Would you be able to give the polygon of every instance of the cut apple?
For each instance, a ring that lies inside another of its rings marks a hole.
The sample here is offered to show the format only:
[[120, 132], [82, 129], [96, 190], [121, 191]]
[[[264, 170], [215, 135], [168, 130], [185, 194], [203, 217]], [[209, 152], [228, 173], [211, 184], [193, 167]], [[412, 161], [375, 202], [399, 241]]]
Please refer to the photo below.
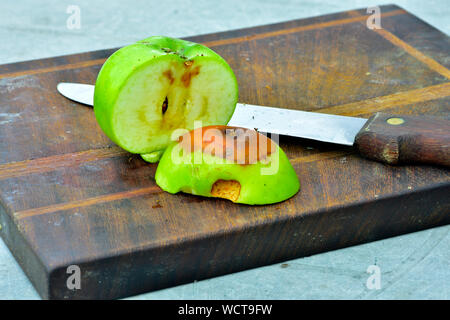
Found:
[[156, 162], [171, 141], [172, 135], [176, 129], [193, 130], [195, 121], [201, 121], [202, 126], [226, 124], [233, 114], [238, 98], [238, 87], [235, 75], [226, 61], [213, 51], [205, 46], [184, 40], [154, 36], [120, 49], [110, 56], [101, 69], [95, 85], [94, 102], [95, 116], [101, 128], [111, 140], [129, 152], [142, 154], [145, 161]]
[[295, 171], [284, 152], [277, 144], [267, 137], [252, 130], [242, 128], [225, 126], [210, 126], [196, 129], [181, 136], [178, 141], [170, 145], [163, 154], [155, 174], [156, 183], [164, 190], [170, 193], [184, 192], [207, 197], [215, 197], [227, 199], [233, 202], [254, 205], [270, 204], [286, 200], [296, 194], [301, 186]]

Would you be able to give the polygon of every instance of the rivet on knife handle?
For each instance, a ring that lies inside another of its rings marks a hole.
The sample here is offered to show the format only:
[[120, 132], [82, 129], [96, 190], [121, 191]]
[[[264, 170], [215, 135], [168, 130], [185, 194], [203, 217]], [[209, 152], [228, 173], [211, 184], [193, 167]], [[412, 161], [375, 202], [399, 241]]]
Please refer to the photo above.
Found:
[[439, 165], [450, 166], [450, 120], [428, 116], [405, 116], [393, 115], [382, 113], [377, 113], [370, 118], [356, 136], [355, 141], [355, 145], [361, 154], [368, 158], [390, 164], [415, 163], [435, 164]]

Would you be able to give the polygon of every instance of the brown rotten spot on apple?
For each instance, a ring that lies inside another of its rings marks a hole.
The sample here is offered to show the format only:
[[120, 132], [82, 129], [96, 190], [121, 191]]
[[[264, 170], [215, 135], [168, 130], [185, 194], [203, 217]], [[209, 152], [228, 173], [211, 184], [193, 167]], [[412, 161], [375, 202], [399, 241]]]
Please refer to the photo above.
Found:
[[200, 66], [196, 66], [195, 68], [191, 68], [194, 63], [194, 60], [184, 61], [184, 65], [187, 70], [185, 71], [181, 77], [181, 82], [183, 83], [184, 87], [188, 88], [190, 86], [191, 80], [193, 77], [197, 76], [200, 72]]
[[173, 74], [171, 70], [170, 69], [163, 72], [163, 76], [165, 76], [169, 81], [171, 85], [174, 83], [175, 77], [174, 79]]
[[276, 150], [276, 145], [272, 140], [261, 134], [253, 130], [243, 128], [227, 126], [205, 126], [207, 127], [198, 128], [183, 135], [178, 140], [185, 153], [201, 150], [203, 154], [208, 154], [212, 156], [224, 158], [235, 163], [243, 165], [253, 164], [259, 161], [265, 160], [270, 154]]

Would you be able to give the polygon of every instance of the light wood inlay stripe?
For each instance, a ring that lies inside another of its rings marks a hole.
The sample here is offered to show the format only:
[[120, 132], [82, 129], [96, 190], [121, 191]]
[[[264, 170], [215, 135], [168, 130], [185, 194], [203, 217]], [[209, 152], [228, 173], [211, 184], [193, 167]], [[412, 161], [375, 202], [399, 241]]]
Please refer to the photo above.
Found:
[[333, 151], [323, 152], [305, 156], [297, 157], [299, 158], [290, 159], [291, 164], [305, 163], [314, 162], [331, 159], [335, 158], [348, 156], [357, 152], [355, 151], [350, 150], [348, 151]]
[[127, 199], [135, 197], [157, 193], [163, 191], [157, 186], [153, 186], [149, 187], [143, 188], [138, 189], [100, 196], [58, 204], [26, 210], [20, 211], [14, 213], [14, 218], [21, 219], [33, 216], [60, 211], [89, 206], [118, 200]]
[[[273, 37], [306, 31], [317, 29], [321, 29], [341, 25], [363, 21], [367, 20], [368, 16], [358, 16], [354, 17], [330, 21], [301, 26], [280, 30], [258, 34], [234, 38], [217, 40], [213, 41], [205, 42], [203, 44], [209, 47], [232, 44]], [[380, 17], [386, 17], [398, 15], [407, 13], [405, 10], [400, 9], [398, 10], [394, 10], [386, 13], [382, 13]]]
[[47, 157], [4, 164], [0, 165], [0, 180], [32, 174], [52, 171], [64, 167], [68, 167], [82, 164], [87, 162], [126, 155], [130, 153], [118, 147], [111, 147], [113, 148], [96, 149]]
[[374, 29], [374, 31], [393, 44], [401, 48], [407, 52], [412, 56], [426, 65], [431, 69], [439, 73], [444, 76], [448, 79], [450, 79], [450, 70], [443, 66], [433, 59], [429, 57], [397, 37], [393, 34], [385, 29]]
[[75, 63], [60, 65], [43, 68], [13, 72], [0, 74], [0, 79], [18, 77], [28, 75], [32, 75], [51, 72], [58, 71], [89, 67], [103, 64], [106, 60], [106, 57], [101, 59], [91, 60], [87, 61], [83, 61]]
[[[433, 59], [427, 56], [418, 50], [399, 38], [389, 31], [383, 28], [379, 29], [370, 29], [375, 32], [390, 42], [394, 45], [402, 49], [412, 56], [426, 65], [431, 69], [446, 77], [448, 79], [450, 79], [450, 70], [443, 66]], [[360, 17], [367, 18], [367, 16], [362, 16], [356, 11], [350, 11], [349, 14], [356, 18]], [[385, 17], [382, 13], [380, 17]], [[382, 26], [382, 20], [381, 22], [381, 28]]]
[[[248, 36], [239, 37], [206, 42], [201, 43], [206, 46], [211, 47], [230, 44], [238, 43], [272, 37], [317, 29], [325, 28], [362, 21], [367, 19], [367, 16], [359, 16], [343, 19], [335, 20], [327, 22], [318, 23], [270, 32]], [[27, 70], [0, 74], [0, 79], [17, 77], [27, 75], [31, 75], [64, 70], [68, 70], [93, 66], [102, 64], [106, 61], [105, 57], [100, 59], [92, 60], [43, 68], [31, 70]], [[382, 17], [395, 16], [395, 15], [406, 14], [406, 11], [400, 9], [381, 14]]]
[[378, 111], [379, 111], [397, 106], [401, 106], [428, 101], [445, 97], [450, 96], [450, 83], [441, 84], [393, 94], [369, 99], [341, 105], [322, 108], [318, 110], [310, 110], [316, 112], [349, 116], [369, 115]]

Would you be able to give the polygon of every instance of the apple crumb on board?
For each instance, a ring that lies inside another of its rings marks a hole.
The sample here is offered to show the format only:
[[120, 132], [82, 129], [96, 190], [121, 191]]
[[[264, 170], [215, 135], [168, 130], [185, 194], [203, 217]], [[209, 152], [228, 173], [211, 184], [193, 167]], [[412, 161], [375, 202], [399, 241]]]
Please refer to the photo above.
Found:
[[162, 205], [158, 202], [154, 205], [152, 205], [152, 208], [155, 209], [162, 208]]

